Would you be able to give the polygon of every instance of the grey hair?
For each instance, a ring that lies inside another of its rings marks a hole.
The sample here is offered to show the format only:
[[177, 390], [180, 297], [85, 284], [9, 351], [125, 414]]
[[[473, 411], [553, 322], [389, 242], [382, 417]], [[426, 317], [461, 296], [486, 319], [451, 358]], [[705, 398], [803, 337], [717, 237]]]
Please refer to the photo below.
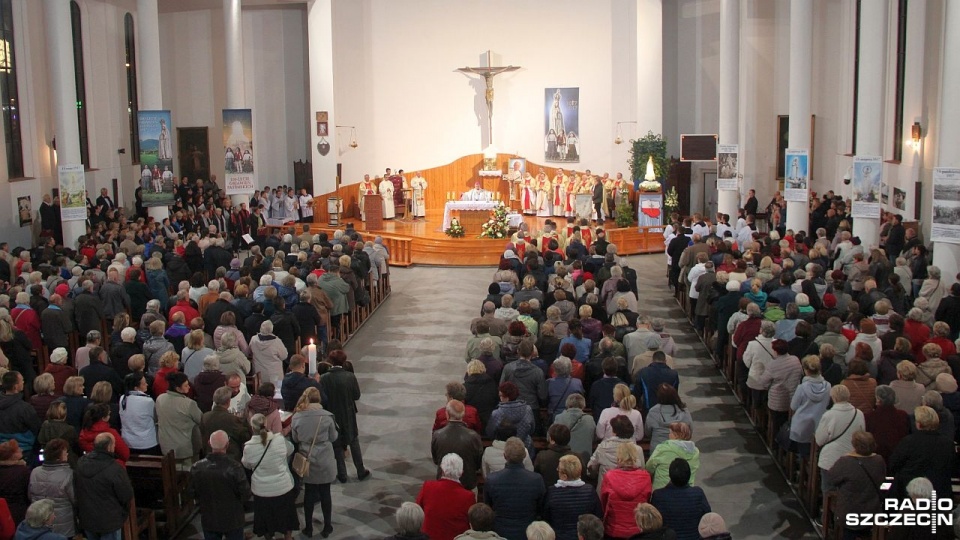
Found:
[[404, 502], [398, 509], [395, 515], [398, 533], [403, 536], [413, 536], [419, 533], [423, 524], [424, 518], [424, 513], [422, 508], [414, 502]]
[[221, 347], [223, 349], [233, 348], [237, 346], [237, 338], [235, 334], [229, 332], [223, 334], [220, 339]]
[[662, 332], [665, 326], [665, 321], [661, 318], [658, 317], [651, 320], [651, 329], [656, 332]]
[[894, 406], [897, 401], [897, 396], [895, 390], [891, 387], [887, 385], [878, 385], [875, 390], [875, 396], [877, 400], [881, 405]]
[[913, 479], [906, 486], [907, 495], [913, 500], [924, 499], [931, 499], [933, 494], [933, 486], [929, 479], [921, 476]]
[[553, 363], [552, 365], [555, 371], [556, 377], [566, 377], [570, 375], [572, 369], [572, 365], [571, 360], [563, 356], [559, 356]]
[[586, 404], [584, 397], [578, 393], [571, 393], [567, 398], [565, 404], [566, 408], [576, 408], [581, 409], [585, 408]]
[[931, 265], [927, 267], [928, 278], [933, 279], [941, 279], [941, 269], [935, 265]]
[[25, 515], [25, 520], [30, 527], [39, 528], [47, 525], [54, 513], [54, 501], [50, 499], [40, 499], [30, 505], [27, 509]]
[[273, 323], [269, 320], [266, 320], [260, 324], [260, 333], [267, 334], [272, 334], [274, 329]]
[[746, 312], [748, 316], [755, 317], [761, 315], [761, 311], [758, 304], [752, 302], [747, 305]]
[[774, 322], [765, 320], [761, 322], [760, 332], [763, 337], [771, 338], [775, 336], [776, 330], [776, 326]]
[[220, 362], [219, 357], [215, 354], [209, 354], [204, 358], [202, 367], [203, 371], [219, 371], [220, 367]]
[[457, 453], [448, 453], [441, 459], [440, 468], [444, 477], [457, 480], [463, 475], [463, 460]]
[[155, 299], [152, 299], [147, 302], [146, 307], [147, 311], [158, 311], [161, 305], [159, 300]]
[[232, 391], [230, 387], [226, 386], [221, 387], [216, 389], [213, 395], [213, 399], [212, 400], [215, 405], [223, 406], [226, 407], [232, 399]]
[[556, 536], [555, 532], [547, 522], [543, 521], [533, 521], [525, 530], [527, 540], [555, 540]]
[[941, 394], [934, 390], [927, 390], [921, 397], [921, 404], [929, 407], [935, 410], [943, 409], [943, 398]]
[[923, 312], [919, 307], [915, 307], [910, 309], [907, 313], [907, 319], [912, 320], [918, 322], [922, 322], [923, 316]]
[[495, 349], [495, 343], [492, 338], [488, 337], [481, 340], [479, 344], [479, 348], [480, 352], [485, 353], [492, 353]]

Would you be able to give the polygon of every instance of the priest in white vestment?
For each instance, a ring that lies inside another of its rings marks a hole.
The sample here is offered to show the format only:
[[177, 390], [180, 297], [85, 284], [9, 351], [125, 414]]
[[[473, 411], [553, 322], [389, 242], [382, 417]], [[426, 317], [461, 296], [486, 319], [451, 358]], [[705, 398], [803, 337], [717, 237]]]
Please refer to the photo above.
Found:
[[422, 217], [425, 217], [425, 190], [427, 189], [428, 185], [427, 181], [422, 177], [420, 172], [418, 171], [410, 182], [410, 186], [413, 191], [412, 213], [415, 219]]
[[383, 205], [383, 219], [392, 219], [395, 217], [394, 196], [394, 183], [388, 178], [384, 178], [379, 185], [379, 192], [381, 196]]
[[474, 188], [464, 193], [461, 200], [466, 201], [473, 201], [478, 202], [491, 200], [490, 192], [482, 189], [480, 182], [476, 182]]

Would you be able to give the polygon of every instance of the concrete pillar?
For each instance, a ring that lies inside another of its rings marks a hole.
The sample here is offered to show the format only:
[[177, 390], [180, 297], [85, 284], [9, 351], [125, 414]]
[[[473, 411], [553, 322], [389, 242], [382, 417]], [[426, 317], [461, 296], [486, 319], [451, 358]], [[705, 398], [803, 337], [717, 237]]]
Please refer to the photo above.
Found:
[[[49, 82], [48, 91], [51, 108], [54, 119], [58, 164], [81, 164], [81, 159], [77, 111], [70, 3], [70, 0], [44, 0], [44, 8]], [[65, 245], [75, 249], [77, 239], [86, 234], [85, 220], [61, 222]]]
[[[885, 110], [884, 89], [886, 84], [885, 71], [887, 60], [887, 20], [888, 2], [862, 2], [860, 27], [865, 30], [860, 33], [857, 120], [856, 154], [862, 156], [883, 156], [883, 135], [886, 125], [884, 121]], [[861, 239], [864, 246], [868, 248], [879, 244], [880, 214], [873, 218], [853, 217], [853, 234]]]
[[[139, 53], [138, 74], [141, 89], [140, 96], [140, 108], [144, 110], [163, 110], [162, 93], [162, 83], [160, 57], [160, 38], [157, 0], [137, 0], [137, 48]], [[148, 207], [148, 215], [159, 222], [169, 216], [169, 208], [161, 207]]]
[[[811, 133], [810, 128], [811, 104], [813, 0], [790, 0], [790, 51], [789, 72], [790, 76], [789, 93], [789, 148], [810, 150]], [[808, 202], [804, 201], [787, 201], [786, 228], [796, 232], [801, 230], [809, 232], [809, 215]]]
[[[960, 97], [960, 32], [960, 3], [947, 1], [944, 5], [944, 19], [942, 48], [939, 116], [937, 124], [939, 131], [937, 138], [937, 166], [942, 167], [960, 167], [960, 155], [956, 150], [960, 142], [960, 109], [954, 105]], [[943, 242], [934, 242], [933, 264], [940, 268], [944, 282], [949, 283], [955, 282], [960, 258], [960, 244]], [[931, 203], [925, 201], [929, 208]]]
[[[739, 66], [740, 44], [740, 0], [721, 0], [720, 25], [720, 56], [719, 107], [719, 144], [738, 144], [739, 136]], [[738, 190], [718, 190], [718, 212], [730, 215], [735, 223], [740, 201], [740, 194]]]
[[[241, 0], [223, 0], [223, 4], [225, 31], [225, 46], [226, 108], [241, 109], [246, 107], [246, 103], [244, 83], [244, 66], [242, 36], [242, 17]], [[240, 203], [249, 203], [249, 196], [244, 194], [231, 195], [232, 204], [237, 207]]]
[[[318, 195], [331, 192], [336, 189], [336, 167], [338, 155], [336, 120], [334, 97], [334, 78], [332, 28], [333, 24], [332, 0], [309, 0], [308, 5], [309, 104], [310, 142], [313, 177], [313, 194]], [[321, 138], [316, 133], [315, 113], [319, 111], [326, 111], [328, 115], [328, 135], [323, 138], [330, 146], [330, 151], [325, 157], [316, 150]], [[356, 125], [349, 120], [345, 123]]]

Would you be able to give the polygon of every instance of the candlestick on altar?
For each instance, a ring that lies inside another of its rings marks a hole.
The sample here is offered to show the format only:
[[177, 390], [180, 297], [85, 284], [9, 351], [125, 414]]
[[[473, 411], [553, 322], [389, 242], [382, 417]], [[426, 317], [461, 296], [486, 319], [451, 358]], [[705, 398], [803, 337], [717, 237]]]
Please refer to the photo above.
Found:
[[309, 366], [309, 375], [312, 376], [317, 373], [317, 347], [311, 339], [307, 347]]

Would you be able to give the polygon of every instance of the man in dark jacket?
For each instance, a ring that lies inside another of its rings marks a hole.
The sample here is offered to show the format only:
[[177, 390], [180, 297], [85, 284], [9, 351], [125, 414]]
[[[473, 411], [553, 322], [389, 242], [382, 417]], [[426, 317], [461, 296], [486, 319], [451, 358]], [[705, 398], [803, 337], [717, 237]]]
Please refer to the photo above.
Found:
[[244, 503], [250, 498], [250, 488], [243, 466], [236, 460], [227, 455], [227, 449], [231, 444], [231, 438], [224, 430], [216, 430], [204, 441], [210, 450], [206, 458], [195, 463], [191, 468], [192, 478], [191, 486], [200, 510], [202, 528], [206, 537], [242, 538], [245, 521]]
[[[518, 346], [519, 359], [506, 365], [503, 370], [500, 382], [513, 382], [519, 390], [519, 397], [531, 407], [534, 411], [538, 411], [540, 406], [547, 402], [547, 388], [543, 371], [530, 361], [535, 347], [530, 340], [524, 339]], [[539, 414], [534, 416], [539, 418]]]
[[950, 295], [943, 298], [938, 307], [935, 316], [935, 320], [946, 322], [951, 328], [950, 341], [955, 341], [960, 335], [960, 283], [953, 283], [950, 289]]
[[75, 324], [79, 335], [84, 336], [93, 330], [100, 331], [104, 313], [103, 306], [100, 300], [94, 293], [95, 284], [93, 280], [89, 280], [83, 281], [82, 291], [74, 300], [74, 310]]
[[939, 432], [939, 417], [936, 411], [929, 407], [922, 406], [915, 409], [916, 432], [901, 439], [890, 458], [888, 465], [888, 473], [894, 475], [897, 494], [901, 498], [906, 492], [906, 485], [914, 478], [924, 476], [930, 480], [938, 493], [950, 493], [953, 464], [956, 457], [952, 441]]
[[281, 392], [283, 399], [283, 409], [286, 411], [293, 411], [298, 401], [306, 389], [310, 387], [316, 388], [320, 391], [322, 403], [326, 406], [327, 402], [327, 398], [323, 386], [320, 382], [319, 374], [315, 373], [312, 377], [308, 377], [305, 373], [307, 360], [300, 354], [296, 354], [291, 357], [289, 364], [289, 370], [282, 381]]
[[122, 379], [109, 363], [108, 356], [105, 350], [101, 347], [97, 346], [92, 348], [89, 353], [90, 364], [80, 369], [79, 375], [84, 378], [84, 394], [90, 396], [96, 383], [101, 381], [105, 381], [109, 383], [113, 390], [113, 401], [118, 401], [120, 396], [124, 394], [124, 385]]
[[[558, 467], [560, 458], [573, 453], [569, 446], [571, 435], [569, 427], [563, 424], [555, 423], [547, 431], [548, 448], [537, 453], [534, 465], [534, 472], [541, 475], [545, 485], [550, 486], [554, 485], [559, 479]], [[583, 462], [583, 456], [578, 456], [581, 461], [581, 466], [584, 471], [587, 465]]]
[[70, 319], [69, 315], [62, 309], [63, 299], [61, 295], [57, 294], [53, 294], [50, 298], [50, 303], [49, 307], [40, 313], [42, 331], [44, 342], [50, 351], [58, 347], [68, 348], [68, 334], [73, 331], [73, 323]]
[[225, 242], [223, 238], [216, 238], [211, 243], [204, 251], [203, 256], [204, 267], [208, 278], [213, 279], [216, 274], [217, 268], [222, 267], [226, 269], [230, 269], [230, 263], [233, 257], [232, 253], [224, 247]]
[[345, 449], [349, 446], [352, 458], [357, 471], [359, 480], [363, 480], [369, 477], [371, 473], [364, 467], [358, 435], [358, 429], [356, 417], [357, 410], [356, 402], [361, 396], [359, 385], [355, 375], [344, 368], [347, 358], [343, 350], [337, 350], [331, 352], [328, 358], [333, 365], [331, 369], [321, 377], [322, 390], [321, 395], [326, 395], [328, 399], [326, 409], [333, 413], [340, 431], [338, 438], [334, 445], [334, 452], [337, 463], [338, 479], [341, 483], [345, 483], [347, 479], [347, 473], [345, 461]]
[[36, 438], [41, 426], [41, 421], [35, 409], [23, 399], [24, 379], [18, 371], [9, 371], [2, 376], [2, 394], [0, 394], [0, 436], [4, 441], [13, 439], [17, 441], [27, 463], [32, 463], [33, 454]]
[[525, 530], [536, 518], [542, 507], [546, 492], [543, 480], [539, 474], [526, 470], [523, 465], [523, 461], [527, 454], [521, 439], [513, 437], [507, 440], [504, 448], [505, 468], [489, 475], [484, 488], [484, 502], [493, 508], [495, 515], [495, 532], [505, 538], [526, 538]]
[[103, 305], [103, 312], [109, 323], [119, 313], [129, 310], [131, 306], [131, 302], [130, 297], [121, 283], [121, 277], [119, 272], [111, 270], [108, 274], [107, 280], [103, 283], [99, 292], [99, 297]]
[[613, 395], [614, 387], [618, 384], [626, 384], [617, 375], [619, 364], [616, 358], [609, 356], [602, 360], [603, 377], [590, 384], [589, 393], [588, 405], [593, 412], [595, 421], [599, 419], [601, 412], [612, 405], [614, 400]]
[[230, 302], [233, 298], [229, 292], [224, 291], [220, 293], [218, 299], [208, 305], [203, 316], [205, 333], [209, 335], [213, 335], [216, 329], [221, 323], [221, 318], [223, 314], [229, 312], [234, 313], [235, 321], [239, 318], [239, 310]]
[[699, 487], [694, 487], [689, 485], [691, 473], [689, 463], [681, 458], [677, 458], [669, 465], [670, 484], [653, 492], [650, 502], [662, 515], [664, 527], [671, 529], [677, 534], [677, 538], [700, 538], [698, 528], [702, 516], [712, 511], [703, 490]]
[[905, 229], [902, 224], [903, 216], [900, 214], [893, 214], [891, 218], [892, 219], [891, 226], [886, 239], [885, 248], [886, 253], [891, 263], [895, 264], [897, 258], [902, 251], [906, 242], [905, 233]]
[[92, 540], [120, 538], [122, 527], [128, 515], [128, 505], [134, 494], [132, 485], [123, 466], [117, 461], [114, 453], [116, 441], [111, 433], [100, 433], [94, 440], [93, 451], [80, 458], [75, 471], [75, 493], [80, 524], [85, 533], [86, 538]]
[[666, 383], [678, 389], [679, 383], [679, 377], [677, 371], [669, 367], [666, 363], [666, 355], [661, 351], [655, 351], [652, 357], [652, 363], [638, 372], [635, 384], [635, 394], [638, 398], [638, 402], [641, 398], [645, 406], [645, 410], [649, 411], [654, 406], [658, 403], [656, 390], [661, 384]]
[[[228, 410], [232, 396], [232, 389], [226, 386], [222, 386], [213, 393], [213, 409], [202, 415], [200, 426], [202, 440], [204, 441], [204, 450], [207, 455], [214, 454], [224, 454], [234, 459], [238, 465], [242, 456], [244, 444], [251, 438], [252, 433], [248, 423], [242, 420]], [[213, 446], [213, 440], [218, 432], [227, 435], [226, 445], [219, 450]]]
[[450, 453], [457, 454], [463, 461], [463, 472], [459, 482], [467, 489], [473, 489], [476, 485], [477, 472], [481, 465], [483, 446], [479, 435], [473, 430], [467, 427], [463, 420], [465, 413], [465, 407], [463, 403], [457, 400], [449, 400], [446, 407], [447, 425], [433, 432], [431, 444], [431, 452], [434, 463], [438, 465], [438, 478], [442, 477], [439, 465], [443, 457]]

